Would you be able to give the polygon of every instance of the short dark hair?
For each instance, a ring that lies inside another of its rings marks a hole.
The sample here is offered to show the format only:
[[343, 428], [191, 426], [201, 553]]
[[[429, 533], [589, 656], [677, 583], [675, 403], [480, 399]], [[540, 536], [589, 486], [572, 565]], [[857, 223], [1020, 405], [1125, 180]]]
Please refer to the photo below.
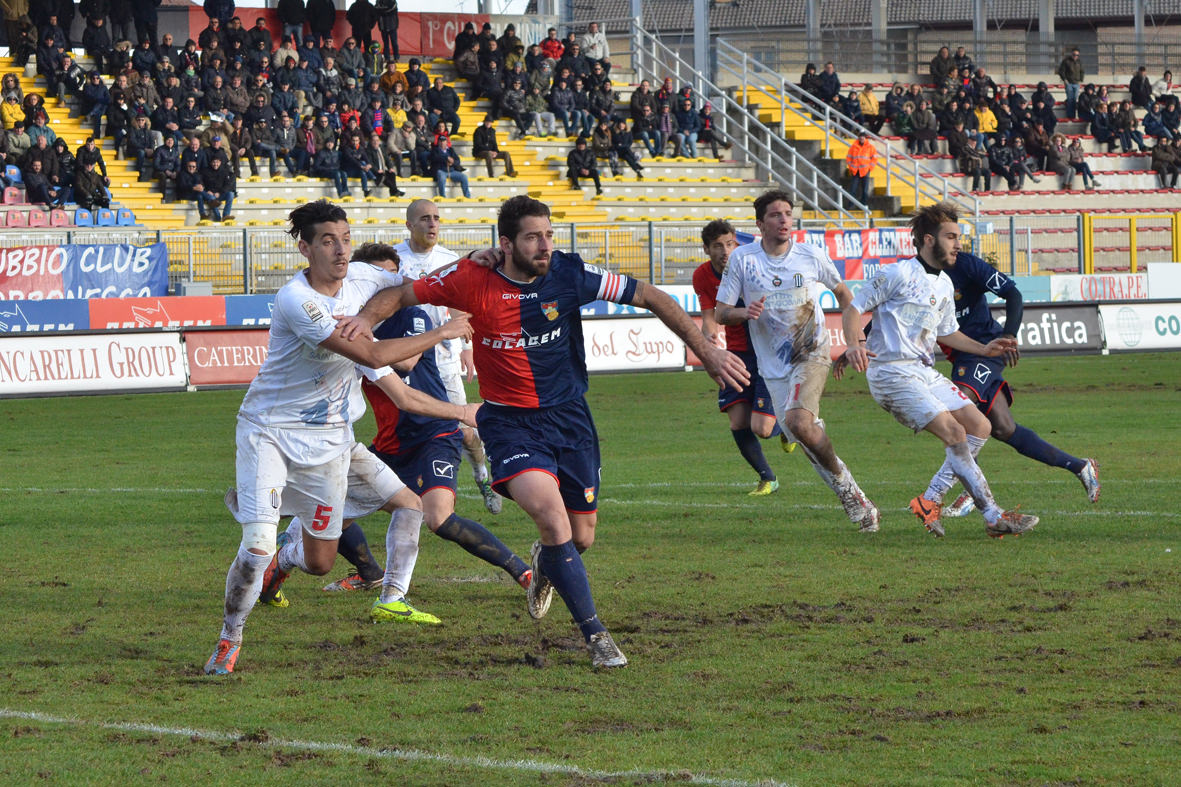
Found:
[[400, 256], [393, 246], [378, 242], [370, 242], [362, 245], [354, 250], [352, 260], [361, 262], [374, 263], [384, 260], [391, 260], [400, 266]]
[[755, 200], [754, 205], [756, 221], [762, 221], [770, 204], [776, 201], [786, 201], [794, 210], [794, 203], [790, 194], [782, 190], [771, 190], [761, 195]]
[[702, 230], [701, 236], [705, 247], [714, 242], [718, 238], [727, 234], [735, 234], [735, 230], [731, 224], [724, 220], [716, 219], [709, 222]]
[[544, 203], [525, 195], [519, 195], [509, 199], [503, 203], [498, 213], [497, 224], [499, 236], [514, 239], [519, 232], [522, 219], [531, 216], [550, 218], [550, 208]]
[[[936, 203], [922, 208], [913, 215], [909, 223], [911, 228], [913, 241], [916, 248], [921, 247], [926, 235], [936, 235], [941, 224], [948, 222], [959, 223], [958, 213], [953, 205], [946, 203]], [[1015, 136], [1015, 140], [1021, 138]]]
[[288, 219], [292, 223], [288, 233], [294, 238], [310, 242], [315, 237], [316, 225], [326, 222], [348, 221], [347, 214], [343, 208], [324, 199], [320, 199], [303, 205], [290, 212]]

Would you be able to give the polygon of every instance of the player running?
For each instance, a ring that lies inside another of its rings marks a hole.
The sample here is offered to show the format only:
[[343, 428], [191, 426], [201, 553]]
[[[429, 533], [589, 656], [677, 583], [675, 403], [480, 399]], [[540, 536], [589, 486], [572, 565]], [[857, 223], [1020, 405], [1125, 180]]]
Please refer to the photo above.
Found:
[[[975, 458], [988, 439], [990, 423], [951, 381], [934, 370], [935, 339], [957, 350], [995, 359], [1017, 349], [1017, 341], [1010, 337], [998, 337], [984, 345], [958, 331], [955, 318], [953, 285], [944, 271], [954, 263], [959, 247], [958, 215], [953, 207], [942, 203], [921, 209], [910, 221], [917, 255], [884, 267], [843, 309], [843, 327], [849, 346], [834, 370], [839, 379], [846, 364], [865, 373], [873, 399], [903, 424], [917, 432], [926, 430], [944, 441], [946, 460], [927, 492], [911, 501], [912, 510], [923, 513], [925, 527], [937, 536], [945, 535], [940, 516], [941, 492], [932, 491], [945, 471], [959, 478], [985, 516], [987, 534], [992, 537], [1025, 533], [1038, 523], [1038, 517], [1000, 509], [993, 498], [989, 485]], [[873, 327], [867, 343], [862, 326], [862, 314], [873, 311]]]
[[[410, 233], [409, 238], [394, 246], [400, 258], [400, 272], [408, 278], [419, 279], [459, 258], [457, 254], [437, 242], [441, 223], [438, 207], [431, 201], [426, 199], [413, 200], [407, 208], [406, 226]], [[459, 340], [451, 340], [436, 348], [436, 357], [448, 399], [459, 406], [467, 403], [464, 376], [470, 382], [474, 376], [471, 347]], [[485, 450], [478, 431], [462, 424], [463, 452], [472, 466], [473, 476], [488, 511], [497, 515], [502, 509], [502, 498], [492, 489], [486, 464]], [[439, 307], [425, 306], [434, 323], [439, 326], [449, 318], [449, 310]]]
[[876, 532], [879, 528], [880, 512], [865, 496], [842, 460], [837, 456], [819, 414], [820, 401], [832, 362], [831, 344], [819, 298], [825, 286], [833, 292], [842, 308], [853, 299], [826, 251], [816, 246], [792, 242], [793, 202], [784, 191], [768, 191], [754, 201], [755, 216], [762, 238], [733, 250], [718, 290], [715, 318], [722, 325], [746, 325], [777, 417], [789, 439], [801, 443], [812, 466], [838, 497], [850, 521], [859, 525], [860, 532]]
[[[991, 358], [960, 352], [948, 347], [944, 349], [952, 368], [951, 379], [990, 421], [992, 436], [1009, 445], [1021, 454], [1053, 467], [1064, 468], [1079, 478], [1091, 503], [1098, 502], [1100, 491], [1097, 462], [1093, 459], [1072, 456], [1049, 443], [1032, 430], [1015, 422], [1010, 407], [1014, 398], [1010, 386], [1003, 378], [1004, 365], [1016, 366], [1020, 354], [1016, 349], [999, 358]], [[955, 263], [945, 271], [954, 286], [957, 321], [961, 332], [983, 344], [1003, 335], [1016, 339], [1022, 321], [1023, 298], [1014, 281], [978, 257], [962, 252], [956, 255]], [[948, 507], [943, 508], [942, 517], [964, 516], [975, 508], [971, 495], [965, 491]], [[1006, 316], [1004, 327], [993, 317], [986, 299], [986, 292], [992, 292], [1006, 302]], [[950, 474], [941, 480], [946, 484], [945, 493], [955, 481]], [[921, 510], [915, 514], [923, 518]]]
[[585, 396], [588, 386], [580, 312], [581, 305], [601, 299], [648, 309], [687, 343], [718, 383], [740, 387], [750, 380], [740, 359], [707, 342], [687, 314], [665, 293], [636, 280], [584, 263], [578, 256], [554, 250], [549, 207], [522, 194], [503, 203], [498, 216], [499, 247], [493, 269], [465, 259], [425, 279], [378, 293], [355, 318], [342, 321], [342, 336], [365, 339], [374, 324], [406, 306], [425, 302], [471, 313], [482, 405], [477, 418], [492, 463], [494, 488], [517, 502], [536, 523], [541, 537], [531, 550], [533, 581], [529, 590], [529, 613], [536, 619], [546, 614], [554, 588], [563, 599], [587, 643], [594, 667], [623, 667], [628, 662], [598, 617], [581, 553], [593, 544], [596, 524], [600, 466], [598, 440]]
[[694, 271], [692, 282], [700, 304], [703, 334], [710, 343], [728, 349], [744, 361], [752, 382], [741, 390], [722, 388], [718, 394], [718, 409], [728, 415], [732, 436], [740, 453], [758, 475], [759, 481], [751, 496], [767, 496], [778, 490], [779, 483], [763, 452], [759, 438], [770, 438], [778, 432], [785, 450], [792, 451], [795, 445], [779, 430], [766, 384], [759, 375], [757, 358], [750, 348], [749, 335], [745, 324], [725, 326], [723, 335], [714, 316], [717, 292], [730, 254], [739, 245], [734, 229], [727, 221], [713, 220], [702, 229], [703, 246], [709, 260]]
[[290, 212], [291, 232], [309, 265], [276, 293], [268, 345], [268, 356], [242, 401], [236, 428], [236, 485], [243, 540], [227, 575], [223, 626], [217, 645], [203, 670], [208, 674], [231, 674], [239, 657], [245, 620], [261, 591], [264, 573], [276, 550], [277, 527], [282, 506], [298, 513], [306, 524], [301, 541], [307, 567], [328, 570], [334, 561], [341, 524], [353, 438], [352, 424], [365, 410], [354, 365], [358, 363], [377, 368], [422, 352], [444, 338], [463, 337], [469, 330], [466, 319], [458, 319], [422, 336], [377, 342], [350, 342], [343, 340], [334, 315], [354, 313], [375, 291], [401, 283], [401, 276], [370, 266], [349, 266], [352, 250], [348, 218], [342, 208], [321, 199]]

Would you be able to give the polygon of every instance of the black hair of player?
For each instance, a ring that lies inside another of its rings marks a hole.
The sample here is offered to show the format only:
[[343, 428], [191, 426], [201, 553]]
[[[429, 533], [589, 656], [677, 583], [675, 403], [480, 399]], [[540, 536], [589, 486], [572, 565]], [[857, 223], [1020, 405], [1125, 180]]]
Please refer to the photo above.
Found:
[[777, 201], [782, 201], [787, 202], [794, 210], [794, 203], [790, 194], [782, 190], [771, 190], [759, 196], [754, 202], [754, 206], [756, 221], [762, 221], [770, 204]]
[[375, 264], [380, 261], [388, 260], [392, 261], [400, 267], [400, 256], [394, 247], [388, 244], [376, 242], [368, 242], [354, 249], [352, 260], [366, 263]]
[[310, 242], [315, 238], [317, 224], [328, 222], [347, 222], [348, 218], [344, 209], [323, 198], [303, 205], [290, 212], [288, 219], [292, 227], [287, 231], [294, 239]]
[[506, 237], [513, 242], [520, 230], [521, 222], [525, 217], [535, 217], [550, 218], [550, 208], [546, 204], [525, 195], [518, 195], [504, 202], [498, 212], [497, 225], [499, 236]]
[[937, 236], [940, 225], [949, 222], [958, 224], [959, 219], [958, 213], [953, 205], [946, 203], [936, 203], [922, 208], [913, 215], [909, 223], [912, 231], [912, 238], [917, 252], [923, 245], [923, 240], [926, 235]]
[[720, 219], [716, 219], [709, 222], [703, 229], [701, 234], [704, 246], [708, 247], [711, 244], [719, 237], [729, 234], [735, 234], [735, 230], [729, 222]]

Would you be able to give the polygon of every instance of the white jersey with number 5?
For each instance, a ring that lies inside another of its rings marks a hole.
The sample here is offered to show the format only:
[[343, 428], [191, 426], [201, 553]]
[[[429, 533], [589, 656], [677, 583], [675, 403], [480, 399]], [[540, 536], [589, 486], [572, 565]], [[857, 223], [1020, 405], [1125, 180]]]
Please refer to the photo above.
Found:
[[954, 309], [954, 287], [949, 277], [941, 271], [929, 274], [917, 258], [909, 258], [882, 267], [877, 275], [854, 296], [853, 305], [863, 313], [873, 312], [872, 329], [867, 341], [867, 350], [876, 355], [869, 359], [869, 364], [911, 360], [933, 367], [936, 337], [948, 335], [958, 330]]
[[[407, 279], [419, 279], [459, 258], [458, 254], [438, 244], [425, 253], [420, 254], [411, 250], [409, 241], [404, 241], [394, 246], [400, 257], [400, 271]], [[443, 379], [461, 374], [459, 357], [463, 344], [462, 340], [450, 339], [439, 343], [435, 349], [436, 364]], [[447, 308], [422, 304], [421, 308], [427, 311], [436, 326], [441, 325], [449, 319], [449, 312]]]
[[833, 289], [842, 283], [839, 273], [824, 249], [806, 243], [793, 243], [785, 256], [774, 258], [768, 257], [759, 240], [736, 248], [731, 254], [717, 294], [717, 302], [734, 305], [741, 299], [749, 305], [765, 297], [764, 309], [759, 318], [746, 322], [758, 361], [760, 373], [764, 378], [784, 378], [789, 376], [791, 366], [806, 360], [830, 362], [830, 340], [819, 299], [825, 288]]
[[[241, 417], [261, 427], [280, 427], [286, 430], [313, 430], [335, 445], [340, 441], [351, 442], [351, 425], [363, 415], [365, 407], [354, 362], [318, 345], [336, 330], [336, 316], [354, 316], [370, 297], [380, 289], [400, 285], [402, 276], [367, 264], [353, 262], [336, 297], [320, 294], [308, 284], [305, 273], [299, 273], [279, 290], [275, 298], [266, 360], [246, 393], [239, 412]], [[309, 438], [302, 450], [294, 442], [290, 448], [296, 455], [318, 452], [310, 446], [317, 441]]]

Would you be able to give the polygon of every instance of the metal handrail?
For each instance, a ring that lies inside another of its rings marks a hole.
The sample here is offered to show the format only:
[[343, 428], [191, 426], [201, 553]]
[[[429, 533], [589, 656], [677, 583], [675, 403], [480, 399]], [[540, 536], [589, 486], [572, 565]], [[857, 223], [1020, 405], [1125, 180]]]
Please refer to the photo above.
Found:
[[[892, 143], [845, 116], [834, 112], [832, 108], [819, 102], [782, 76], [719, 37], [715, 40], [717, 68], [740, 80], [742, 95], [747, 98], [753, 88], [765, 92], [762, 84], [755, 85], [749, 75], [778, 84], [776, 100], [779, 113], [779, 134], [786, 135], [786, 119], [789, 112], [807, 125], [824, 133], [824, 155], [831, 156], [831, 144], [834, 137], [847, 144], [863, 131], [884, 151], [887, 194], [891, 191], [892, 180], [896, 178], [902, 183], [912, 188], [915, 196], [914, 208], [918, 210], [922, 196], [956, 205], [961, 211], [976, 217], [979, 213], [979, 198], [963, 190], [950, 185], [942, 173], [904, 152], [894, 152]], [[809, 107], [822, 115], [822, 122], [818, 122], [811, 112], [801, 110], [792, 104], [793, 100], [802, 106]], [[929, 178], [936, 178], [942, 189], [933, 185]]]
[[[638, 78], [659, 81], [665, 76], [672, 76], [677, 83], [695, 85], [694, 93], [704, 100], [713, 102], [721, 111], [717, 113], [718, 131], [744, 153], [757, 166], [761, 166], [770, 176], [795, 193], [808, 208], [815, 211], [827, 220], [869, 221], [869, 207], [848, 194], [845, 189], [792, 147], [782, 135], [776, 135], [764, 126], [759, 119], [737, 100], [708, 79], [650, 33], [632, 22], [631, 38], [636, 48], [632, 53], [632, 68]], [[755, 129], [766, 133], [754, 134]]]

